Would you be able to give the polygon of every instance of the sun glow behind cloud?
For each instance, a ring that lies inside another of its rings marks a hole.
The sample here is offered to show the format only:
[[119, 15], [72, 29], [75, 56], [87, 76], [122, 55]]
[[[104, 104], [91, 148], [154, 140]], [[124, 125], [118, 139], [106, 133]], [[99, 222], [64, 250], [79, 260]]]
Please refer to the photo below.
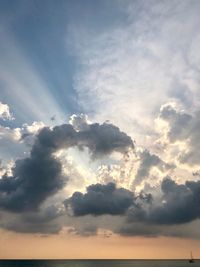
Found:
[[[137, 241], [142, 240], [141, 236], [158, 237], [157, 242], [161, 242], [160, 236], [199, 238], [199, 221], [200, 215], [198, 206], [200, 185], [199, 136], [200, 125], [199, 114], [200, 95], [199, 86], [199, 34], [196, 30], [200, 22], [199, 14], [200, 6], [198, 1], [127, 1], [111, 2], [97, 1], [95, 5], [88, 1], [83, 5], [81, 1], [62, 1], [60, 6], [50, 1], [47, 6], [46, 2], [35, 4], [35, 0], [23, 8], [19, 5], [11, 20], [3, 18], [0, 30], [0, 83], [1, 89], [0, 116], [0, 172], [1, 176], [0, 185], [1, 228], [20, 233], [23, 240], [25, 232], [35, 245], [33, 238], [43, 235], [63, 245], [61, 239], [69, 238], [76, 248], [76, 240], [86, 242], [89, 248], [103, 236], [112, 254], [111, 244], [118, 246], [118, 240], [130, 245], [127, 237], [140, 236]], [[89, 241], [83, 241], [86, 235]], [[73, 250], [68, 255], [75, 255]]]
[[81, 70], [76, 72], [75, 87], [79, 96], [79, 102], [85, 111], [90, 113], [98, 120], [109, 120], [115, 123], [133, 135], [136, 140], [141, 144], [150, 145], [153, 133], [152, 124], [152, 120], [159, 111], [161, 105], [172, 99], [180, 103], [189, 110], [193, 110], [199, 106], [199, 97], [198, 58], [194, 55], [199, 53], [194, 49], [198, 43], [198, 34], [195, 33], [199, 23], [199, 6], [198, 2], [180, 1], [164, 2], [156, 1], [127, 1], [126, 4], [120, 3], [119, 7], [128, 15], [128, 19], [121, 24], [111, 29], [106, 30], [101, 34], [97, 34], [89, 32], [83, 27], [79, 29], [79, 35], [76, 28], [71, 27], [69, 32], [74, 51], [80, 62]]

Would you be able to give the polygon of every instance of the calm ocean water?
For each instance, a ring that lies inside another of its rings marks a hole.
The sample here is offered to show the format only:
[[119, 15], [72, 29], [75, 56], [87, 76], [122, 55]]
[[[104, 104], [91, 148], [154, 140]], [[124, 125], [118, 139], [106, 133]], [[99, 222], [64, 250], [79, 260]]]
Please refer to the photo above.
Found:
[[186, 260], [0, 260], [0, 267], [190, 267], [200, 267], [200, 260], [196, 260], [195, 263], [190, 263]]

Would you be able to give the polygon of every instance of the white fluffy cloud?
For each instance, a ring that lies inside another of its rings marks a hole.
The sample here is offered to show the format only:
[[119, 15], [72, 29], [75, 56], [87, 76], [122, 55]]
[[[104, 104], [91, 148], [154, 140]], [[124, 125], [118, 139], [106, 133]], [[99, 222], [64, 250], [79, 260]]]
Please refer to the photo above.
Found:
[[10, 120], [14, 119], [14, 118], [10, 112], [9, 106], [6, 104], [4, 104], [0, 102], [0, 119], [6, 120]]
[[14, 159], [24, 157], [30, 150], [30, 146], [33, 144], [35, 136], [38, 132], [39, 130], [45, 126], [43, 122], [33, 122], [31, 125], [25, 124], [20, 127], [11, 127], [0, 125], [0, 144], [1, 148], [0, 155], [0, 159], [4, 159], [7, 163], [10, 159]]
[[199, 157], [200, 158], [199, 150], [200, 151], [199, 141], [200, 121], [200, 112], [198, 111], [192, 113], [188, 113], [185, 111], [180, 109], [173, 103], [169, 103], [162, 106], [160, 112], [157, 122], [162, 125], [162, 120], [165, 124], [165, 126], [161, 128], [161, 136], [160, 140], [165, 146], [169, 151], [171, 147], [177, 146], [177, 152], [176, 159], [181, 163], [185, 163], [191, 165], [200, 165]]

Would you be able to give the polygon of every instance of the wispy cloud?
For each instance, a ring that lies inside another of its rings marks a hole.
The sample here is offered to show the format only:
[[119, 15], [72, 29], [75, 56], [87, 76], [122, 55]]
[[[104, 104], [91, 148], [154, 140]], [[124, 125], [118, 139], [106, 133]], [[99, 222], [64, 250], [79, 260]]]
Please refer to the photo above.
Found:
[[142, 137], [141, 130], [147, 135], [152, 127], [152, 121], [162, 104], [173, 99], [181, 104], [186, 108], [190, 110], [196, 109], [199, 105], [199, 53], [198, 49], [199, 37], [197, 30], [200, 21], [199, 16], [199, 12], [200, 6], [198, 1], [120, 1], [118, 8], [121, 12], [127, 16], [121, 23], [103, 31], [103, 33], [98, 34], [87, 32], [87, 29], [83, 27], [78, 29], [72, 27], [70, 31], [74, 49], [74, 53], [80, 61], [80, 68], [77, 72], [75, 79], [75, 87], [79, 96], [79, 102], [85, 111], [92, 114], [99, 120], [104, 120], [109, 119], [123, 128], [134, 134], [137, 141], [142, 142], [149, 142]]

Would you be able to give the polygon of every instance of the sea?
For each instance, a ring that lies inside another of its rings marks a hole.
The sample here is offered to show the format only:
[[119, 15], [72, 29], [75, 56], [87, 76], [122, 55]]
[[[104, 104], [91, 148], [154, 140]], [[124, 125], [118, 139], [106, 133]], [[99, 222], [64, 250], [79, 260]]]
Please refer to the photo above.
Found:
[[0, 260], [0, 267], [190, 267], [200, 267], [200, 260], [195, 260], [195, 262], [190, 264], [188, 260]]

